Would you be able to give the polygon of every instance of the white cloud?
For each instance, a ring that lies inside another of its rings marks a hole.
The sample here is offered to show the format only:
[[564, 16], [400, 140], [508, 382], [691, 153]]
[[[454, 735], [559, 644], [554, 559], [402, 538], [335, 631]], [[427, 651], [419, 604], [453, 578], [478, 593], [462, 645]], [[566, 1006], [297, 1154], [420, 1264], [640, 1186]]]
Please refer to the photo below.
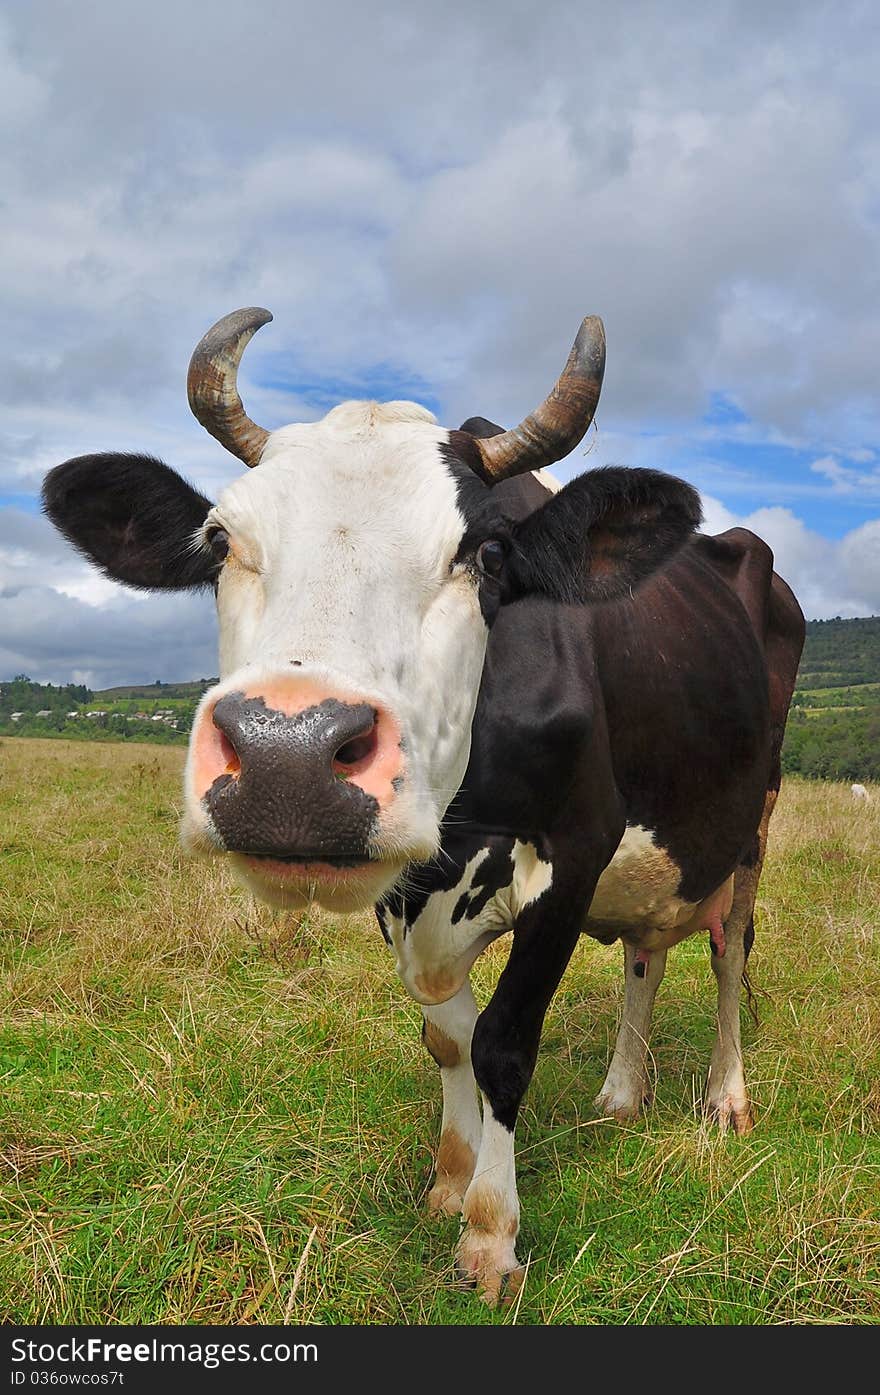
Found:
[[844, 574], [852, 591], [865, 598], [873, 613], [880, 613], [880, 518], [867, 522], [846, 535], [839, 544], [841, 563]]
[[[811, 471], [822, 476], [830, 481], [835, 491], [842, 494], [880, 495], [880, 465], [870, 470], [858, 469], [843, 464], [834, 455], [826, 455], [810, 464]], [[865, 464], [874, 457], [868, 451], [861, 451], [853, 454], [853, 458]]]
[[808, 619], [839, 617], [847, 618], [880, 613], [880, 519], [870, 521], [851, 531], [839, 540], [831, 540], [810, 529], [787, 507], [762, 508], [740, 518], [717, 499], [703, 494], [704, 532], [717, 533], [736, 526], [746, 527], [765, 540], [773, 550], [775, 568], [792, 587]]

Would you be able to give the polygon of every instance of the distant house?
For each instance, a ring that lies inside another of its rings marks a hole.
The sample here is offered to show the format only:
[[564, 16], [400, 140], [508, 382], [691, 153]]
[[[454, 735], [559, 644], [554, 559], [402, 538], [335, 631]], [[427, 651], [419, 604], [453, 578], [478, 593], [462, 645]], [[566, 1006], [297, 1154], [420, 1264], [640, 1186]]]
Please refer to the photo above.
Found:
[[50, 709], [44, 709], [36, 712], [35, 714], [36, 718], [49, 718], [52, 714]]
[[11, 713], [11, 721], [16, 722], [20, 720], [25, 714], [20, 711]]
[[87, 718], [98, 718], [107, 716], [108, 712], [105, 710], [91, 710], [86, 713]]
[[79, 718], [80, 714], [78, 710], [72, 710], [65, 714], [68, 719], [75, 718]]

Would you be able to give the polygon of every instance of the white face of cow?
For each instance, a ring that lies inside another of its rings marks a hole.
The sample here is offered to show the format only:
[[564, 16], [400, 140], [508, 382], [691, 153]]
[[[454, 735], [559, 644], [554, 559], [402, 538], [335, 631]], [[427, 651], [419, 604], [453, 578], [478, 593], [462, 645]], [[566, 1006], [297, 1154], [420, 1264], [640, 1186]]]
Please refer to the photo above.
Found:
[[226, 855], [258, 896], [285, 907], [316, 901], [335, 910], [365, 908], [386, 894], [408, 864], [432, 858], [440, 843], [441, 821], [465, 774], [489, 626], [499, 606], [536, 593], [568, 604], [628, 593], [687, 537], [700, 517], [697, 496], [681, 482], [648, 470], [599, 470], [580, 476], [549, 501], [495, 486], [563, 457], [580, 441], [592, 418], [605, 366], [602, 322], [586, 318], [561, 376], [545, 403], [508, 432], [476, 419], [456, 433], [439, 428], [431, 414], [413, 403], [346, 403], [318, 422], [268, 433], [247, 416], [236, 391], [236, 368], [248, 340], [272, 316], [254, 306], [228, 315], [204, 335], [192, 358], [188, 380], [189, 401], [202, 424], [251, 468], [213, 504], [164, 463], [148, 456], [103, 454], [74, 458], [49, 471], [43, 487], [44, 510], [64, 535], [111, 578], [144, 589], [217, 588], [221, 681], [203, 699], [194, 722], [187, 765], [183, 843], [192, 850]]
[[[376, 900], [390, 887], [408, 861], [429, 859], [438, 847], [440, 821], [464, 774], [488, 631], [479, 605], [479, 578], [472, 561], [455, 562], [467, 526], [454, 473], [441, 449], [450, 439], [425, 409], [408, 402], [384, 404], [353, 402], [337, 407], [318, 423], [285, 427], [269, 436], [259, 466], [226, 489], [205, 520], [202, 538], [228, 537], [228, 552], [217, 586], [221, 682], [204, 697], [193, 728], [187, 771], [183, 838], [189, 849], [230, 848], [234, 865], [258, 895], [279, 905], [296, 906], [312, 899], [339, 911]], [[317, 803], [348, 800], [341, 841], [335, 817], [302, 820], [296, 783]], [[259, 829], [243, 795], [249, 778], [259, 782], [262, 808], [289, 799], [272, 826]], [[278, 746], [315, 733], [320, 751], [278, 755]], [[322, 848], [342, 848], [325, 862]]]

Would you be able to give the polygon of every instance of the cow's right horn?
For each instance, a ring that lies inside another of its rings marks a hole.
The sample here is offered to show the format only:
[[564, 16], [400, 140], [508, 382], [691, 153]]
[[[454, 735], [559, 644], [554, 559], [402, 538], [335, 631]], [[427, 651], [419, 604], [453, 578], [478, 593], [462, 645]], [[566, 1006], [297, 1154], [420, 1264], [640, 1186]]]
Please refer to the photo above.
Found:
[[593, 418], [601, 389], [605, 363], [605, 339], [602, 319], [592, 316], [584, 319], [564, 369], [552, 391], [542, 404], [517, 427], [497, 435], [477, 440], [486, 475], [494, 482], [548, 465], [566, 456], [584, 436]]
[[187, 381], [188, 398], [193, 413], [206, 430], [249, 467], [257, 466], [270, 433], [253, 422], [245, 413], [237, 388], [237, 371], [243, 352], [256, 331], [274, 318], [267, 309], [251, 307], [233, 312], [223, 317], [202, 337], [191, 358]]

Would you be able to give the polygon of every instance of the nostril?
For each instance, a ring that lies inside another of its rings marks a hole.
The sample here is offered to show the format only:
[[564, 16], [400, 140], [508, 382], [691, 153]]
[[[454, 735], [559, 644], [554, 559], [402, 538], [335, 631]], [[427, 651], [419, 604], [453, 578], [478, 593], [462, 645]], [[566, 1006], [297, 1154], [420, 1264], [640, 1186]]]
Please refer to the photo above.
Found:
[[218, 732], [220, 740], [220, 756], [224, 763], [224, 774], [237, 778], [241, 771], [241, 761], [237, 752], [228, 737], [218, 727]]
[[375, 719], [369, 730], [360, 734], [344, 743], [335, 753], [332, 764], [335, 771], [344, 770], [347, 774], [355, 767], [367, 761], [375, 752], [378, 742], [377, 725]]

